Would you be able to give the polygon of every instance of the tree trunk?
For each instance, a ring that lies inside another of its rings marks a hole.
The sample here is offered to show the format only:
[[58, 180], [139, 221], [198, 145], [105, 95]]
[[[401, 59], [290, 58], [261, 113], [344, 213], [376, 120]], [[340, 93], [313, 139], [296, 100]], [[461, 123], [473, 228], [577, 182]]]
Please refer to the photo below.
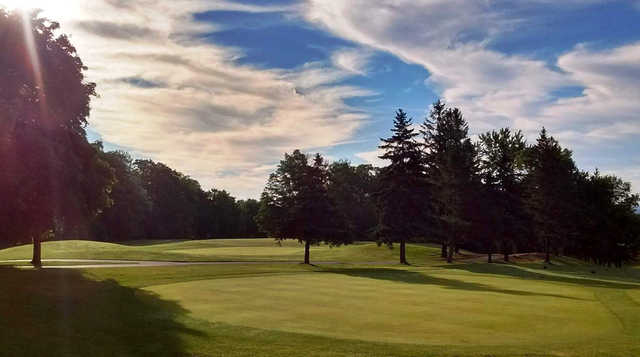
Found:
[[310, 264], [310, 243], [309, 241], [305, 241], [305, 249], [304, 264]]
[[490, 263], [492, 263], [492, 253], [488, 253], [488, 258], [487, 262]]
[[32, 236], [33, 250], [33, 254], [31, 264], [35, 267], [40, 267], [42, 266], [41, 257], [41, 240], [40, 236], [36, 234], [36, 235]]
[[408, 265], [408, 263], [406, 257], [406, 244], [404, 240], [401, 240], [400, 243], [400, 263], [403, 264]]
[[545, 237], [545, 263], [550, 263], [550, 249], [549, 238], [547, 237]]
[[453, 261], [454, 248], [453, 245], [450, 244], [448, 247], [447, 262], [448, 263], [452, 263]]
[[446, 258], [447, 256], [447, 246], [445, 241], [443, 241], [441, 245], [441, 256], [442, 258]]

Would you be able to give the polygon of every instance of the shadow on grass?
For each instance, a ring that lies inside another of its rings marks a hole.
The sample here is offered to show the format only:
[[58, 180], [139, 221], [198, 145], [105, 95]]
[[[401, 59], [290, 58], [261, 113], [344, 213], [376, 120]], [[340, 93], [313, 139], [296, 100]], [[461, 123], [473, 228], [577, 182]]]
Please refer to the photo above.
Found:
[[346, 268], [342, 269], [325, 269], [325, 272], [340, 274], [351, 276], [383, 280], [413, 284], [438, 285], [450, 289], [454, 289], [472, 291], [479, 291], [499, 293], [520, 296], [535, 296], [561, 298], [575, 300], [585, 300], [583, 299], [564, 295], [545, 293], [539, 293], [517, 290], [497, 288], [489, 285], [458, 280], [435, 277], [419, 272], [399, 269], [381, 268]]
[[639, 289], [640, 285], [621, 282], [606, 281], [602, 280], [577, 277], [572, 277], [548, 274], [544, 272], [536, 272], [528, 270], [509, 264], [487, 264], [474, 263], [470, 264], [460, 264], [443, 266], [441, 268], [463, 270], [474, 273], [490, 274], [534, 280], [539, 280], [575, 284], [589, 287], [623, 289]]
[[0, 291], [0, 344], [3, 354], [13, 356], [180, 356], [185, 355], [182, 336], [201, 336], [200, 332], [185, 327], [178, 318], [187, 312], [176, 303], [162, 300], [148, 292], [119, 285], [114, 280], [96, 281], [84, 277], [81, 272], [73, 270], [28, 270], [0, 267], [0, 280], [2, 284]]

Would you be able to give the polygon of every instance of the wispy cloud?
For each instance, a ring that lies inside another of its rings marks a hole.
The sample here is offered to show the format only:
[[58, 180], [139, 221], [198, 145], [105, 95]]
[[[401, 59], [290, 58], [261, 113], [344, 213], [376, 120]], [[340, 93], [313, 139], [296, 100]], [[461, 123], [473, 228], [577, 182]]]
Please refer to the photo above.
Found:
[[334, 65], [335, 66], [348, 72], [360, 75], [366, 75], [369, 70], [369, 62], [373, 54], [371, 50], [360, 48], [348, 48], [344, 49], [341, 49], [333, 53], [331, 58]]
[[[563, 55], [551, 66], [545, 61], [520, 55], [511, 55], [493, 50], [490, 45], [500, 37], [518, 29], [532, 19], [520, 18], [522, 12], [505, 10], [488, 1], [438, 0], [354, 0], [350, 1], [306, 0], [304, 15], [307, 20], [338, 36], [368, 47], [391, 53], [407, 62], [421, 65], [431, 73], [427, 84], [438, 91], [449, 103], [462, 108], [475, 133], [507, 125], [522, 129], [532, 138], [543, 124], [578, 150], [595, 142], [612, 141], [631, 136], [640, 137], [640, 123], [634, 115], [640, 111], [639, 91], [640, 87], [640, 45], [634, 44], [610, 50], [593, 50], [580, 46]], [[548, 11], [569, 7], [577, 8], [605, 1], [601, 0], [559, 2], [540, 0], [535, 2], [515, 4], [509, 8], [516, 11], [519, 6], [546, 6]], [[569, 87], [585, 87], [583, 95], [575, 98], [559, 98], [553, 94]], [[357, 154], [362, 158], [375, 159], [372, 152]], [[607, 164], [613, 167], [626, 159], [620, 157]], [[634, 181], [636, 189], [640, 188], [640, 181]]]
[[141, 155], [161, 161], [200, 180], [204, 186], [225, 188], [241, 197], [258, 197], [269, 173], [284, 152], [294, 149], [326, 148], [349, 139], [368, 117], [365, 113], [350, 107], [343, 102], [348, 98], [371, 95], [369, 91], [339, 83], [355, 74], [330, 64], [314, 63], [291, 70], [263, 69], [237, 64], [234, 60], [243, 54], [236, 49], [219, 46], [200, 39], [216, 25], [195, 22], [193, 13], [212, 10], [251, 11], [291, 11], [291, 7], [268, 7], [243, 5], [225, 1], [179, 0], [170, 2], [155, 0], [136, 1], [106, 0], [84, 2], [73, 0], [77, 12], [62, 20], [62, 30], [72, 34], [72, 40], [89, 69], [89, 79], [97, 82], [100, 96], [92, 104], [91, 126], [104, 140], [129, 149]]

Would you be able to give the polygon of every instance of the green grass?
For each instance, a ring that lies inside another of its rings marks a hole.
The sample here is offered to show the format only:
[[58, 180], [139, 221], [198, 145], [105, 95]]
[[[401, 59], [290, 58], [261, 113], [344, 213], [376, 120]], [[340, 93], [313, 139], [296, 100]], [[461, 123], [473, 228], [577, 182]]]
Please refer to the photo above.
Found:
[[[181, 241], [139, 241], [121, 244], [75, 240], [44, 242], [42, 248], [43, 259], [111, 259], [134, 260], [181, 261], [301, 261], [304, 254], [304, 246], [293, 240], [284, 241], [279, 244], [272, 239], [215, 239], [217, 240]], [[372, 243], [360, 243], [353, 245], [334, 248], [324, 245], [311, 247], [311, 261], [378, 262], [394, 262], [398, 260], [398, 249], [391, 250]], [[415, 246], [408, 250], [408, 258], [414, 262], [421, 263], [430, 262], [437, 257], [437, 252], [426, 246]], [[31, 244], [0, 250], [0, 260], [23, 259], [31, 259]]]
[[[574, 356], [640, 356], [640, 283], [636, 266], [620, 270], [598, 268], [564, 257], [545, 269], [540, 263], [513, 264], [457, 263], [449, 266], [437, 258], [437, 247], [410, 245], [409, 251], [415, 266], [339, 264], [308, 266], [299, 264], [203, 265], [73, 270], [29, 270], [0, 267], [0, 347], [0, 355], [46, 356], [135, 356], [139, 355], [172, 356]], [[292, 253], [276, 254], [266, 241], [211, 241], [159, 243], [173, 250], [207, 249], [206, 253], [198, 252], [196, 257], [243, 257], [245, 250], [265, 250], [264, 257], [300, 259]], [[318, 248], [312, 252], [330, 262], [349, 256], [360, 262], [395, 260], [397, 252], [369, 244], [334, 249]], [[136, 244], [109, 247], [109, 254], [121, 251], [162, 255], [156, 244]], [[13, 252], [0, 251], [0, 258], [17, 252]], [[299, 248], [287, 242], [285, 250]], [[99, 258], [123, 259], [122, 255]]]

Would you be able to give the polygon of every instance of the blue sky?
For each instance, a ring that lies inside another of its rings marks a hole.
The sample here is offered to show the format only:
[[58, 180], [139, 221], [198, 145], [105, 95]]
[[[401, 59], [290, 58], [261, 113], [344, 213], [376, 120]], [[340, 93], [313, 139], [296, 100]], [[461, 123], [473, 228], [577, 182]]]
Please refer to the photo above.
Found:
[[108, 147], [130, 150], [136, 155], [162, 161], [200, 180], [205, 188], [223, 188], [240, 197], [258, 197], [267, 177], [284, 152], [298, 148], [310, 152], [320, 151], [330, 158], [380, 164], [376, 150], [380, 137], [387, 136], [395, 109], [403, 108], [420, 123], [436, 97], [462, 109], [474, 134], [506, 126], [522, 130], [531, 142], [543, 125], [566, 146], [572, 149], [580, 168], [618, 174], [640, 188], [640, 16], [640, 2], [605, 0], [528, 1], [484, 0], [296, 0], [278, 1], [202, 0], [150, 1], [98, 0], [88, 3], [70, 0], [64, 13], [44, 4], [45, 14], [60, 20], [89, 68], [89, 78], [97, 83], [101, 97], [93, 103], [90, 136], [104, 140]]

